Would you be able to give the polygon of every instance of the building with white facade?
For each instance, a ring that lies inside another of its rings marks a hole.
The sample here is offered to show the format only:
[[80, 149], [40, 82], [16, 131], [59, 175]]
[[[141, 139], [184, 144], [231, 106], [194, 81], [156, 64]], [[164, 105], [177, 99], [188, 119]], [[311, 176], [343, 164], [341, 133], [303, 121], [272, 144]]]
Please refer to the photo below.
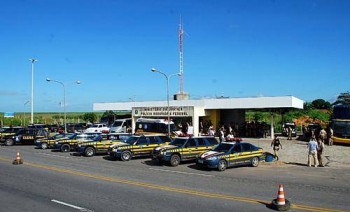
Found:
[[271, 112], [271, 133], [273, 136], [273, 114], [276, 112], [285, 112], [291, 109], [303, 109], [303, 105], [304, 101], [293, 96], [278, 96], [274, 97], [260, 97], [238, 98], [223, 98], [211, 99], [189, 100], [172, 100], [169, 102], [170, 108], [167, 107], [167, 101], [120, 102], [110, 103], [93, 103], [93, 111], [104, 111], [108, 110], [119, 111], [132, 111], [133, 129], [135, 129], [136, 118], [167, 118], [169, 113], [169, 117], [173, 118], [182, 117], [190, 117], [192, 121], [194, 135], [199, 135], [200, 121], [203, 120], [210, 120], [216, 129], [219, 123], [228, 123], [232, 122], [240, 124], [245, 122], [245, 112], [248, 110], [267, 111]]

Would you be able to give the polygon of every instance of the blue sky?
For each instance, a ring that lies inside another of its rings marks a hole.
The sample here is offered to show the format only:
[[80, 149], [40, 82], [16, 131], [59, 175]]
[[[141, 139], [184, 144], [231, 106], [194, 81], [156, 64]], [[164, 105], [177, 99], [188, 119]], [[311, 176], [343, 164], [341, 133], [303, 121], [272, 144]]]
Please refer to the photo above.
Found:
[[[31, 64], [28, 58], [36, 58], [34, 77], [34, 106], [36, 112], [62, 111], [63, 89], [59, 84], [46, 82], [46, 77], [66, 83], [66, 93], [67, 111], [91, 111], [94, 102], [108, 102], [162, 100], [166, 99], [166, 82], [164, 77], [149, 70], [153, 67], [170, 75], [179, 72], [178, 27], [181, 14], [185, 31], [184, 44], [184, 89], [193, 99], [208, 98], [219, 96], [238, 97], [293, 95], [308, 102], [320, 98], [333, 102], [339, 93], [349, 91], [350, 63], [350, 1], [343, 0], [246, 0], [213, 1], [209, 0], [103, 0], [18, 0], [2, 1], [0, 8], [0, 55], [2, 59], [0, 63], [0, 112], [13, 112], [30, 111], [30, 104], [25, 104], [31, 97]], [[170, 93], [173, 94], [179, 91], [179, 78], [173, 77], [170, 82]], [[77, 85], [73, 83], [79, 79], [83, 84]]]

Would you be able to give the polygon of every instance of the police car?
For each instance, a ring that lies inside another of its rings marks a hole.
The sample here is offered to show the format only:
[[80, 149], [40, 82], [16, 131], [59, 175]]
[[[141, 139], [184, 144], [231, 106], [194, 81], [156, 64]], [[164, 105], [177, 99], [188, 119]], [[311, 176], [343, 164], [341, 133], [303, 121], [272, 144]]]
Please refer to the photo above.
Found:
[[127, 161], [131, 159], [132, 157], [141, 156], [151, 156], [153, 149], [160, 146], [165, 145], [171, 142], [170, 138], [164, 135], [135, 135], [127, 139], [125, 143], [121, 143], [115, 144], [110, 146], [108, 153], [112, 159], [117, 158], [117, 159], [121, 159], [123, 161]]
[[78, 143], [78, 147], [77, 149], [78, 153], [87, 157], [91, 157], [95, 155], [96, 154], [107, 154], [109, 147], [112, 145], [126, 142], [126, 141], [130, 136], [131, 138], [131, 134], [123, 133], [116, 133], [108, 136], [111, 139], [105, 140], [101, 140], [86, 142], [82, 142]]
[[218, 141], [213, 137], [180, 137], [176, 138], [168, 145], [162, 146], [154, 149], [152, 154], [152, 158], [161, 162], [169, 162], [171, 166], [175, 166], [179, 165], [181, 161], [195, 160], [198, 155], [211, 149], [215, 146], [218, 145]]
[[49, 148], [53, 148], [56, 141], [60, 141], [63, 140], [68, 139], [74, 135], [73, 133], [59, 133], [47, 138], [36, 139], [35, 144], [37, 148], [45, 149]]
[[0, 128], [0, 142], [4, 142], [5, 141], [5, 137], [13, 136], [14, 135], [19, 131], [23, 129], [23, 127], [3, 127], [5, 128]]
[[224, 171], [228, 167], [236, 166], [241, 165], [250, 165], [254, 167], [257, 167], [263, 155], [263, 149], [255, 146], [249, 143], [243, 142], [223, 142], [211, 150], [203, 153], [199, 155], [195, 163], [200, 166], [204, 166], [208, 168], [215, 168], [220, 171]]
[[101, 133], [84, 133], [82, 134], [73, 134], [69, 137], [68, 138], [63, 140], [55, 141], [54, 148], [54, 149], [58, 150], [62, 152], [69, 152], [72, 150], [76, 150], [78, 146], [77, 147], [78, 143], [103, 140], [102, 139]]
[[22, 128], [24, 129], [20, 129], [16, 134], [9, 134], [4, 136], [3, 139], [6, 146], [11, 146], [15, 144], [34, 144], [35, 140], [43, 138], [48, 136], [48, 132], [45, 129], [41, 128]]

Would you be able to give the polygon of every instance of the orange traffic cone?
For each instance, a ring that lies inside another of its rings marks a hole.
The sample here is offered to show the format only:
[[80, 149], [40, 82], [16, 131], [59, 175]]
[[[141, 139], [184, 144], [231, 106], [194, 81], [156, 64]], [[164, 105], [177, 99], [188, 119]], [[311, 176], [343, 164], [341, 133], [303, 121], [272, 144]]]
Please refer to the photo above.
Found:
[[23, 160], [21, 159], [19, 151], [18, 153], [17, 151], [16, 158], [13, 162], [14, 166], [15, 165], [23, 164]]
[[285, 199], [283, 186], [282, 183], [279, 187], [277, 199], [274, 199], [272, 202], [272, 208], [278, 211], [286, 211], [290, 209], [290, 202], [286, 199]]

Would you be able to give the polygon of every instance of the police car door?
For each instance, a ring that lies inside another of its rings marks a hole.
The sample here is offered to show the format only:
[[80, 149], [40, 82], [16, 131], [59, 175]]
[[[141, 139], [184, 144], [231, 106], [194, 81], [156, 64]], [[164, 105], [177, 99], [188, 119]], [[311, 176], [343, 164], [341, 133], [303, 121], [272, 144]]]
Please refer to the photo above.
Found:
[[110, 145], [112, 145], [112, 141], [110, 140], [103, 140], [101, 141], [97, 141], [96, 144], [96, 149], [97, 149], [102, 152], [107, 152]]
[[148, 142], [146, 137], [144, 136], [140, 136], [135, 145], [133, 145], [133, 151], [134, 155], [141, 155], [146, 154], [148, 150], [147, 151]]
[[159, 147], [162, 142], [162, 140], [157, 136], [153, 136], [149, 137], [149, 144], [147, 148], [148, 152], [148, 154], [151, 154], [154, 148]]
[[191, 138], [187, 140], [186, 148], [187, 150], [185, 154], [185, 158], [190, 159], [194, 159], [197, 155], [198, 149], [198, 145], [196, 141], [194, 140], [196, 139]]
[[253, 154], [253, 152], [250, 144], [246, 143], [242, 143], [244, 144], [241, 144], [242, 151], [241, 155], [242, 159], [241, 163], [247, 164], [248, 162], [249, 164]]
[[198, 146], [196, 150], [196, 154], [198, 155], [204, 152], [209, 150], [209, 145], [205, 139], [203, 138], [197, 138]]
[[231, 151], [229, 161], [229, 166], [239, 165], [238, 164], [240, 163], [241, 159], [241, 144], [237, 143], [238, 144], [235, 144]]

